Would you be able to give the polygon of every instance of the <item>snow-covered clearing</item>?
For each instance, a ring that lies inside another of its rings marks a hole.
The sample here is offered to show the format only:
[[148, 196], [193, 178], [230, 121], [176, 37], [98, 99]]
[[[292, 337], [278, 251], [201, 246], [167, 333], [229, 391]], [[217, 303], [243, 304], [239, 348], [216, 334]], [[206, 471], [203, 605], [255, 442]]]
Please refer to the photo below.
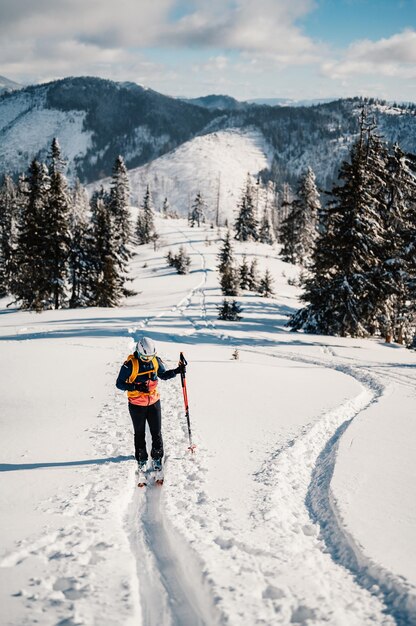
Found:
[[[244, 130], [234, 129], [215, 132], [193, 138], [174, 150], [142, 166], [128, 171], [134, 201], [141, 205], [148, 184], [155, 207], [160, 211], [167, 197], [171, 208], [182, 216], [187, 216], [196, 196], [200, 192], [206, 206], [206, 218], [214, 222], [218, 204], [220, 224], [233, 216], [241, 196], [248, 174], [254, 177], [263, 169], [271, 166], [272, 152], [264, 137], [258, 130], [250, 129]], [[100, 188], [101, 184], [108, 188], [111, 179], [106, 179], [88, 186], [91, 190]]]
[[[119, 308], [25, 313], [3, 307], [0, 312], [2, 480], [1, 492], [0, 614], [4, 626], [85, 624], [162, 626], [291, 624], [348, 626], [416, 624], [416, 533], [415, 404], [416, 354], [378, 341], [343, 339], [290, 333], [284, 326], [289, 312], [298, 307], [298, 290], [286, 282], [297, 270], [277, 259], [277, 250], [260, 244], [238, 245], [235, 253], [258, 257], [261, 269], [269, 268], [275, 278], [276, 298], [266, 299], [248, 293], [239, 299], [244, 309], [241, 323], [217, 321], [217, 306], [221, 298], [215, 271], [219, 235], [211, 229], [189, 229], [184, 221], [160, 220], [161, 246], [156, 252], [144, 245], [131, 264], [137, 294]], [[165, 485], [140, 490], [135, 487], [132, 431], [125, 398], [113, 386], [118, 369], [142, 331], [153, 337], [168, 365], [174, 366], [182, 349], [190, 363], [187, 372], [191, 419], [197, 452], [190, 455], [179, 379], [161, 383], [166, 459]], [[185, 243], [192, 258], [191, 274], [179, 277], [165, 264], [165, 253]], [[231, 358], [238, 347], [239, 360]]]

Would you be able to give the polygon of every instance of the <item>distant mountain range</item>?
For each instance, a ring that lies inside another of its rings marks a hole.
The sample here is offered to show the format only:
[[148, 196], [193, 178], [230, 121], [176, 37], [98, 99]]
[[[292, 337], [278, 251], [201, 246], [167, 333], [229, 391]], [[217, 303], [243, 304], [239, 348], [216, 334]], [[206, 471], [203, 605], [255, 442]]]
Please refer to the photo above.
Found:
[[305, 100], [297, 100], [286, 98], [259, 98], [246, 101], [239, 101], [229, 96], [223, 95], [209, 95], [202, 97], [189, 99], [181, 98], [183, 102], [186, 102], [209, 109], [232, 110], [241, 110], [246, 109], [252, 105], [281, 106], [313, 106], [319, 104], [332, 102], [338, 99], [332, 98]]
[[[92, 77], [78, 77], [17, 89], [0, 95], [0, 174], [7, 172], [16, 174], [26, 170], [32, 158], [45, 158], [53, 137], [57, 137], [68, 164], [68, 174], [87, 183], [109, 176], [117, 154], [123, 155], [129, 169], [142, 166], [198, 137], [225, 130], [250, 131], [263, 138], [269, 154], [262, 175], [279, 183], [285, 181], [292, 182], [309, 165], [315, 170], [319, 185], [326, 189], [336, 177], [340, 162], [346, 155], [358, 129], [358, 118], [363, 102], [359, 99], [346, 99], [306, 106], [299, 103], [281, 106], [253, 103], [241, 103], [227, 96], [213, 95], [185, 101], [167, 96], [133, 83], [119, 83]], [[378, 121], [380, 131], [389, 142], [398, 141], [405, 150], [416, 152], [416, 106], [394, 106], [372, 100], [367, 105]]]
[[22, 88], [22, 85], [19, 84], [5, 77], [0, 75], [0, 94], [12, 91], [18, 90]]

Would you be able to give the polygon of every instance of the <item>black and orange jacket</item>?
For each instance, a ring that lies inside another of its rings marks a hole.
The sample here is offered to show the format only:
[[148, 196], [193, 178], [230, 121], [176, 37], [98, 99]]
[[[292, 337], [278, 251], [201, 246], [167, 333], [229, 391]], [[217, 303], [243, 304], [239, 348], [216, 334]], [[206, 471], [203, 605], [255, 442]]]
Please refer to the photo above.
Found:
[[123, 391], [127, 391], [128, 399], [132, 404], [145, 405], [154, 404], [160, 397], [158, 390], [158, 379], [167, 380], [175, 377], [177, 373], [176, 369], [167, 370], [165, 365], [161, 359], [156, 356], [150, 362], [145, 362], [138, 358], [137, 350], [131, 355], [130, 355], [121, 367], [116, 383], [116, 387]]

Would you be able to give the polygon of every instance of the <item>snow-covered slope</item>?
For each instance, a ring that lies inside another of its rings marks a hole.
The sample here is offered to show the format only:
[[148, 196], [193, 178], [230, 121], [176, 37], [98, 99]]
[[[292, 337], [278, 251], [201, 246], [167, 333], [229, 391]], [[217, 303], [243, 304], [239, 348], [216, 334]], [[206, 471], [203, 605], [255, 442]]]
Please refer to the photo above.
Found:
[[[415, 409], [416, 353], [379, 341], [315, 336], [288, 332], [286, 318], [298, 305], [298, 288], [287, 283], [298, 271], [278, 258], [276, 249], [260, 244], [235, 244], [237, 260], [245, 253], [274, 275], [276, 296], [267, 299], [248, 292], [238, 298], [244, 310], [241, 322], [218, 321], [216, 309], [222, 298], [215, 269], [219, 244], [217, 230], [188, 228], [184, 220], [158, 220], [159, 248], [140, 246], [132, 263], [133, 287], [138, 293], [118, 308], [50, 311], [39, 314], [17, 311], [2, 301], [0, 312], [0, 435], [2, 442], [1, 482], [0, 621], [5, 626], [57, 625], [119, 626], [261, 626], [410, 626], [416, 623], [415, 525], [416, 441]], [[124, 395], [115, 390], [114, 381], [120, 366], [142, 333], [152, 336], [168, 366], [175, 366], [181, 349], [186, 354], [191, 423], [196, 452], [191, 456], [179, 379], [161, 383], [165, 448], [165, 485], [141, 491], [135, 485], [132, 429]], [[166, 265], [165, 254], [185, 244], [192, 260], [190, 275], [180, 276]]]
[[134, 200], [141, 204], [147, 184], [151, 190], [155, 207], [160, 210], [166, 196], [172, 209], [182, 216], [186, 216], [198, 192], [200, 192], [206, 204], [206, 212], [208, 221], [215, 221], [218, 202], [221, 224], [226, 218], [231, 219], [237, 208], [248, 173], [254, 177], [263, 169], [271, 165], [270, 148], [260, 132], [253, 130], [225, 130], [197, 137], [187, 142], [175, 150], [151, 162], [147, 165], [128, 171]]
[[[76, 173], [82, 182], [90, 183], [110, 175], [117, 155], [123, 155], [128, 167], [133, 168], [146, 164], [198, 136], [217, 131], [239, 129], [243, 132], [254, 128], [263, 135], [272, 150], [271, 179], [279, 185], [285, 182], [296, 183], [299, 175], [309, 166], [314, 170], [320, 187], [327, 190], [337, 177], [338, 168], [357, 134], [359, 117], [364, 101], [359, 99], [347, 99], [310, 106], [276, 106], [240, 105], [224, 96], [202, 99], [204, 103], [225, 106], [222, 110], [193, 104], [161, 94], [132, 83], [121, 83], [90, 77], [76, 77], [28, 87], [0, 96], [0, 176], [6, 172], [19, 173], [26, 170], [32, 158], [45, 155], [49, 147], [52, 134], [57, 136], [63, 148], [63, 156], [67, 159], [70, 175]], [[416, 152], [415, 106], [397, 106], [374, 102], [367, 104], [370, 114], [374, 114], [386, 141], [398, 141], [405, 151]]]
[[76, 77], [25, 88], [18, 92], [6, 93], [0, 96], [0, 175], [6, 171], [17, 173], [26, 170], [33, 157], [44, 157], [50, 145], [51, 135], [58, 138], [63, 149], [63, 155], [68, 161], [70, 174], [76, 174], [85, 182], [110, 174], [116, 157], [120, 154], [124, 155], [127, 163], [133, 166], [139, 165], [166, 152], [187, 140], [203, 129], [216, 116], [201, 107], [193, 106], [132, 83], [121, 83], [90, 77]]
[[0, 75], [0, 94], [6, 92], [8, 92], [18, 90], [22, 88], [22, 85], [19, 84], [5, 77]]
[[64, 111], [48, 108], [46, 104], [46, 90], [34, 93], [24, 91], [9, 98], [0, 103], [0, 171], [8, 172], [25, 171], [33, 158], [45, 158], [47, 152], [54, 137], [59, 137], [62, 153], [69, 164], [68, 171], [68, 176], [74, 176], [76, 160], [85, 156], [91, 144], [92, 132], [85, 130], [86, 112], [77, 110]]

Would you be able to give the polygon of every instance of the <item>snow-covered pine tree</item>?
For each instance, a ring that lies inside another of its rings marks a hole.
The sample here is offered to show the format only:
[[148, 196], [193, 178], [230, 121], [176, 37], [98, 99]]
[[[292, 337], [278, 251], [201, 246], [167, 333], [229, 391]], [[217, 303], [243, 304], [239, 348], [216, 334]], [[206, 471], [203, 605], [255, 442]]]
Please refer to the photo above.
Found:
[[318, 234], [319, 214], [321, 209], [321, 205], [315, 181], [315, 176], [310, 166], [301, 177], [299, 181], [295, 196], [291, 202], [290, 212], [282, 224], [281, 231], [281, 243], [283, 244], [282, 255], [283, 260], [293, 263], [299, 263], [305, 266], [310, 264], [316, 239]]
[[221, 288], [223, 295], [228, 296], [234, 296], [238, 295], [239, 279], [238, 272], [235, 267], [230, 265], [221, 273], [220, 278], [220, 282]]
[[259, 241], [266, 244], [273, 245], [275, 240], [272, 227], [270, 221], [269, 212], [266, 206], [263, 212], [262, 220], [260, 224], [259, 235]]
[[280, 193], [277, 192], [276, 199], [276, 215], [275, 219], [276, 229], [276, 238], [279, 243], [283, 243], [281, 230], [284, 222], [288, 216], [290, 212], [292, 203], [294, 196], [291, 186], [287, 183], [283, 183]]
[[255, 209], [253, 197], [253, 190], [250, 177], [248, 174], [246, 181], [246, 185], [239, 204], [239, 212], [235, 224], [235, 239], [241, 241], [258, 240], [258, 233], [257, 229], [258, 227], [255, 215]]
[[239, 287], [243, 290], [248, 290], [250, 287], [250, 269], [248, 264], [246, 255], [243, 255], [242, 263], [239, 267]]
[[69, 256], [69, 279], [70, 287], [69, 306], [72, 308], [87, 306], [91, 299], [91, 276], [94, 272], [94, 268], [92, 264], [91, 253], [94, 249], [94, 244], [92, 240], [89, 224], [89, 206], [88, 195], [78, 179], [76, 179], [73, 190], [69, 218], [70, 245]]
[[50, 289], [50, 305], [57, 309], [63, 306], [66, 300], [68, 273], [68, 259], [70, 246], [69, 223], [69, 214], [71, 203], [71, 199], [66, 179], [63, 173], [65, 165], [62, 159], [60, 147], [58, 141], [54, 137], [48, 157], [50, 183], [47, 204], [47, 217], [44, 234], [46, 247], [44, 272]]
[[90, 287], [91, 299], [89, 304], [93, 306], [112, 307], [117, 306], [124, 293], [124, 281], [120, 274], [119, 259], [114, 241], [113, 230], [114, 224], [109, 206], [109, 199], [102, 186], [100, 191], [94, 193], [90, 201], [91, 213], [91, 234], [94, 248], [91, 252], [91, 259], [94, 270], [90, 275]]
[[155, 232], [154, 219], [154, 214], [152, 206], [150, 189], [148, 184], [143, 200], [143, 203], [139, 210], [136, 227], [136, 233], [139, 244], [141, 245], [150, 243]]
[[308, 167], [305, 174], [301, 179], [298, 195], [304, 207], [304, 224], [302, 234], [301, 245], [305, 252], [306, 261], [302, 265], [307, 265], [311, 260], [317, 236], [319, 232], [319, 228], [321, 208], [321, 203], [319, 194], [316, 183], [316, 178], [312, 169]]
[[218, 313], [218, 319], [228, 321], [239, 321], [241, 318], [240, 312], [241, 314], [242, 309], [235, 300], [229, 301], [224, 297], [222, 304], [218, 308], [219, 315]]
[[10, 292], [10, 280], [14, 272], [13, 262], [16, 234], [17, 206], [17, 190], [12, 178], [6, 174], [0, 187], [0, 298]]
[[180, 246], [178, 253], [174, 255], [169, 249], [166, 259], [170, 266], [175, 268], [178, 274], [184, 275], [188, 273], [191, 264], [191, 260], [184, 246]]
[[166, 217], [164, 218], [170, 217], [170, 205], [167, 197], [165, 197], [163, 203], [161, 212], [163, 217]]
[[248, 278], [248, 289], [251, 291], [257, 291], [259, 286], [260, 279], [259, 278], [258, 267], [258, 263], [256, 258], [253, 258], [251, 263], [250, 266]]
[[227, 266], [234, 264], [234, 258], [232, 245], [231, 240], [231, 234], [228, 229], [223, 240], [222, 238], [222, 247], [219, 252], [218, 257], [219, 264], [217, 268], [221, 274]]
[[400, 147], [396, 144], [390, 152], [388, 160], [388, 171], [386, 193], [385, 228], [385, 244], [383, 248], [383, 265], [379, 285], [381, 317], [381, 328], [384, 332], [387, 341], [395, 340], [399, 343], [411, 343], [416, 323], [416, 162], [416, 156], [411, 154], [405, 154]]
[[189, 220], [189, 225], [193, 228], [196, 224], [199, 228], [201, 224], [206, 222], [206, 218], [205, 213], [206, 206], [202, 196], [201, 192], [198, 192], [193, 203], [190, 211]]
[[297, 312], [288, 323], [295, 330], [302, 328], [308, 332], [358, 337], [374, 332], [379, 302], [378, 283], [380, 279], [382, 250], [385, 243], [383, 217], [383, 197], [386, 181], [387, 156], [385, 146], [374, 133], [374, 127], [368, 125], [363, 114], [361, 121], [360, 137], [351, 149], [350, 161], [342, 164], [339, 177], [343, 184], [332, 189], [332, 201], [328, 208], [327, 231], [319, 237], [315, 249], [310, 277], [305, 280], [305, 292], [301, 298], [310, 304]]
[[283, 261], [295, 264], [297, 261], [296, 251], [297, 233], [296, 215], [294, 208], [294, 204], [291, 203], [287, 215], [281, 223], [279, 235], [279, 240], [282, 245], [281, 254]]
[[50, 307], [51, 299], [51, 287], [48, 275], [45, 271], [47, 248], [45, 233], [47, 233], [47, 210], [50, 182], [49, 174], [46, 165], [34, 159], [29, 168], [27, 181], [24, 187], [27, 196], [22, 200], [19, 215], [15, 259], [17, 271], [13, 279], [11, 291], [23, 309], [39, 311]]
[[237, 295], [238, 291], [239, 276], [234, 263], [233, 249], [232, 248], [230, 231], [227, 232], [223, 241], [223, 245], [219, 253], [218, 258], [219, 262], [218, 269], [220, 276], [220, 282], [222, 291], [224, 295], [231, 296]]
[[123, 267], [131, 257], [130, 247], [132, 235], [132, 230], [129, 207], [130, 203], [130, 186], [128, 174], [123, 158], [119, 155], [116, 159], [113, 167], [112, 178], [109, 197], [109, 206], [114, 224], [114, 241], [117, 248], [117, 254]]
[[264, 297], [270, 297], [274, 294], [273, 285], [274, 281], [270, 272], [267, 268], [264, 275], [261, 279], [258, 288], [259, 293]]

